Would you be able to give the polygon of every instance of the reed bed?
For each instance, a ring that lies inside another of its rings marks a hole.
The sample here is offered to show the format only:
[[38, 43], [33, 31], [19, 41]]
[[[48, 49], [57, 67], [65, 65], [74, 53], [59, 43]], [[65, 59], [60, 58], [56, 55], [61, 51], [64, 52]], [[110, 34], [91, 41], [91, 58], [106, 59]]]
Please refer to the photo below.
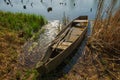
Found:
[[88, 41], [87, 45], [87, 49], [84, 49], [87, 51], [86, 55], [89, 55], [90, 54], [92, 58], [92, 61], [95, 67], [96, 67], [96, 71], [98, 72], [98, 79], [103, 79], [112, 80], [110, 79], [116, 80], [120, 80], [120, 16], [119, 12], [120, 14], [120, 9], [117, 10], [115, 14], [114, 15], [112, 11], [115, 4], [114, 0], [110, 2], [112, 3], [110, 4], [108, 9], [107, 10], [108, 12], [106, 20], [105, 18], [104, 20], [101, 16], [102, 10], [103, 10], [101, 5], [103, 4], [104, 0], [99, 0], [102, 1], [98, 4], [101, 6], [99, 6], [96, 20], [94, 24], [93, 31], [91, 36]]

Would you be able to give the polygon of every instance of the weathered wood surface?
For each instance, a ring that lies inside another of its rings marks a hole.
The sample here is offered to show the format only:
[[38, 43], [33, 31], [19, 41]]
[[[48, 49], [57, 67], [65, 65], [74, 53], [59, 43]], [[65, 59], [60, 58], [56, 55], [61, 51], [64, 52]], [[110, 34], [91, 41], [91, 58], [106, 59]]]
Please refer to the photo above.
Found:
[[[79, 17], [73, 20], [64, 30], [60, 32], [54, 41], [54, 43], [50, 45], [50, 46], [47, 52], [45, 57], [44, 57], [42, 61], [44, 62], [41, 62], [40, 61], [40, 67], [38, 64], [37, 69], [41, 74], [43, 73], [47, 73], [51, 71], [57, 67], [66, 57], [70, 55], [75, 48], [79, 45], [85, 36], [85, 35], [87, 31], [88, 17], [86, 16], [81, 16]], [[86, 24], [82, 26], [76, 25], [80, 23], [84, 23]], [[78, 22], [73, 22], [76, 21], [76, 20], [77, 19], [77, 21]], [[42, 63], [42, 66], [41, 64]]]
[[80, 43], [84, 37], [87, 30], [87, 27], [84, 31], [79, 37], [76, 41], [77, 42], [75, 42], [68, 47], [68, 48], [64, 50], [59, 54], [50, 60], [48, 60], [50, 61], [45, 64], [46, 72], [49, 72], [56, 68], [56, 66], [58, 66], [67, 56], [71, 54], [71, 53]]

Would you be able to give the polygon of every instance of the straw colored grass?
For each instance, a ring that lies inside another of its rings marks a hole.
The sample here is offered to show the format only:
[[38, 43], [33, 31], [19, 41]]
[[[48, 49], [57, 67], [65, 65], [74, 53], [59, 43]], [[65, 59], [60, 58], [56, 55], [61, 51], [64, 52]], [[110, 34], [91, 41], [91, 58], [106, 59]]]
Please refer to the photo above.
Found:
[[[108, 77], [109, 74], [110, 79], [119, 80], [120, 80], [120, 13], [119, 15], [120, 11], [119, 9], [113, 16], [109, 16], [109, 17], [103, 20], [103, 19], [101, 20], [97, 20], [95, 23], [94, 27], [93, 31], [94, 30], [91, 37], [89, 38], [87, 46], [89, 50], [89, 53], [91, 53], [93, 60], [91, 61], [93, 61], [96, 68], [98, 72], [99, 78], [101, 77], [101, 74], [106, 73]], [[99, 65], [99, 69], [97, 68]], [[105, 74], [104, 76], [106, 76]]]

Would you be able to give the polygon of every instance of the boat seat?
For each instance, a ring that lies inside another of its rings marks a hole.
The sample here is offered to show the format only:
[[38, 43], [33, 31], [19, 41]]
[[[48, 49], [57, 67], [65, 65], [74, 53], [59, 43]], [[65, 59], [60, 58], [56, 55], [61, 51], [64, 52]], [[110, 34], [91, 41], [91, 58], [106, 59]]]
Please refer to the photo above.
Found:
[[78, 22], [82, 23], [87, 22], [88, 24], [88, 20], [75, 20], [72, 22]]
[[81, 26], [83, 26], [81, 27], [88, 26], [88, 20], [75, 20], [72, 22], [76, 23], [80, 23], [76, 25]]
[[53, 48], [60, 49], [60, 50], [64, 50], [69, 47], [72, 43], [70, 42], [63, 42], [59, 44], [60, 45], [55, 44], [51, 47]]

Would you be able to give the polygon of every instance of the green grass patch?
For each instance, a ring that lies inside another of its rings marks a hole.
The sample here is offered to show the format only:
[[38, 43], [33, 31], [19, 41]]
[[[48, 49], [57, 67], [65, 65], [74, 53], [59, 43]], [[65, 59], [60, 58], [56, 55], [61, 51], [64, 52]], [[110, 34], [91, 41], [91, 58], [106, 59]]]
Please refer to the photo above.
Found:
[[0, 17], [1, 15], [0, 20], [0, 25], [6, 28], [7, 28], [20, 32], [21, 37], [25, 37], [23, 38], [27, 39], [33, 36], [33, 34], [38, 32], [39, 30], [39, 28], [40, 30], [42, 26], [47, 23], [47, 19], [46, 21], [45, 17], [38, 15], [30, 14], [18, 13], [4, 12], [0, 11]]
[[31, 39], [35, 41], [41, 36], [39, 35], [45, 32], [45, 29], [44, 28], [40, 30], [34, 35], [33, 35]]
[[25, 74], [25, 78], [22, 80], [36, 80], [37, 76], [38, 76], [38, 72], [34, 69], [30, 70], [28, 70], [24, 73], [27, 73]]

